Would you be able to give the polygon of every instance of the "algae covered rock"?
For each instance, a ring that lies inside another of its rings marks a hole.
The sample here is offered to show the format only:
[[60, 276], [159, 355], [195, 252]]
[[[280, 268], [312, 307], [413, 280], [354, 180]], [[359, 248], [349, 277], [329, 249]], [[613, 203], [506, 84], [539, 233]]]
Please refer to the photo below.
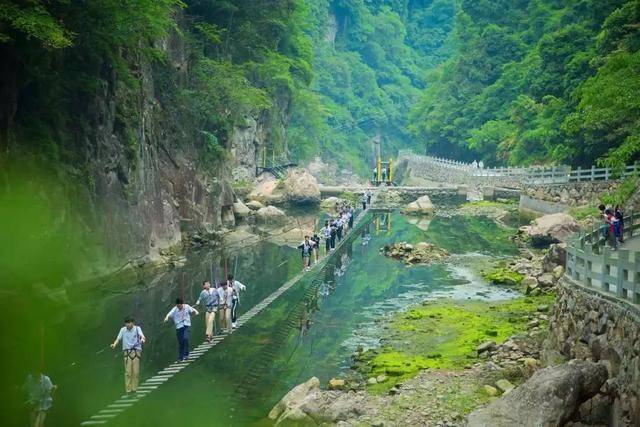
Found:
[[484, 385], [483, 387], [483, 391], [489, 396], [497, 396], [498, 394], [498, 390], [494, 387], [490, 385]]
[[425, 264], [442, 261], [449, 257], [449, 253], [445, 250], [426, 242], [421, 242], [414, 245], [404, 242], [384, 246], [381, 250], [385, 256], [404, 261], [407, 265]]
[[521, 274], [503, 267], [499, 267], [501, 268], [496, 268], [484, 274], [483, 276], [486, 280], [490, 282], [498, 285], [515, 286], [519, 285], [525, 277]]
[[334, 390], [342, 390], [346, 387], [346, 383], [344, 379], [333, 378], [329, 381], [328, 385], [329, 389]]
[[505, 379], [499, 379], [501, 380], [496, 381], [496, 385], [499, 390], [504, 394], [509, 393], [513, 388], [514, 390], [514, 385], [509, 381]]

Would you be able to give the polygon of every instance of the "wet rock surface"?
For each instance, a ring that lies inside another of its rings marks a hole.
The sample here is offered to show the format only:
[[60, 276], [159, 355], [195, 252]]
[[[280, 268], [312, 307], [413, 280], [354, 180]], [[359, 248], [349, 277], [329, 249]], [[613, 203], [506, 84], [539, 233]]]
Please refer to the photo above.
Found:
[[387, 245], [380, 250], [385, 256], [400, 260], [409, 265], [421, 264], [425, 264], [442, 261], [449, 257], [449, 253], [445, 250], [426, 242], [420, 242], [414, 245], [404, 242]]

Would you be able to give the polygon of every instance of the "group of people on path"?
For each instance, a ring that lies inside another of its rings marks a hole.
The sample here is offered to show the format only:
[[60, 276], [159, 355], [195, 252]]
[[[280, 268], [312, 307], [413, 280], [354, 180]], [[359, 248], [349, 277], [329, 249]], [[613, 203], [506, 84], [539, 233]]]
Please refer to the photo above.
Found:
[[[203, 281], [203, 288], [194, 306], [201, 306], [205, 314], [205, 337], [208, 342], [212, 341], [214, 334], [231, 333], [237, 326], [237, 310], [240, 303], [240, 293], [246, 290], [246, 286], [234, 279], [233, 275], [228, 275], [226, 280], [213, 287], [209, 281]], [[146, 342], [146, 338], [140, 326], [136, 325], [134, 319], [130, 316], [124, 319], [124, 325], [111, 345], [114, 350], [118, 343], [122, 342], [125, 376], [125, 389], [128, 394], [136, 393], [139, 384], [140, 362], [142, 354], [142, 345]], [[175, 326], [178, 345], [178, 355], [177, 362], [185, 361], [189, 358], [191, 315], [199, 315], [200, 311], [184, 302], [183, 298], [176, 298], [174, 307], [164, 317], [164, 322], [172, 320]], [[219, 320], [219, 328], [216, 328], [216, 316]]]
[[615, 208], [607, 207], [603, 204], [599, 204], [599, 209], [603, 218], [604, 223], [601, 229], [601, 235], [603, 240], [608, 243], [612, 250], [617, 250], [618, 246], [624, 242], [624, 214], [620, 207], [616, 204]]
[[[319, 260], [321, 243], [324, 239], [325, 255], [334, 250], [336, 246], [346, 235], [348, 231], [353, 228], [355, 216], [355, 210], [353, 206], [344, 202], [339, 208], [336, 215], [326, 220], [324, 226], [312, 236], [305, 235], [303, 241], [297, 248], [301, 250], [302, 266], [302, 271], [309, 270], [315, 259], [316, 264]], [[372, 193], [370, 189], [366, 189], [361, 196], [362, 210], [366, 210], [371, 203]]]

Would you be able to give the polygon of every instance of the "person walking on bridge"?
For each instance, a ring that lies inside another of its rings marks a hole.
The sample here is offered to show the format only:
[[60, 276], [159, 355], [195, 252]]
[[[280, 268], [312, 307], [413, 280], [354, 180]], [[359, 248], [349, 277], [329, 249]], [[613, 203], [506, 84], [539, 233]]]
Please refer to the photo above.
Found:
[[335, 222], [335, 220], [330, 220], [331, 236], [331, 250], [334, 250], [335, 248], [335, 244], [337, 233], [337, 226]]
[[325, 221], [325, 225], [320, 231], [322, 237], [324, 238], [325, 242], [325, 249], [327, 255], [331, 250], [331, 235], [332, 233], [329, 221]]
[[233, 303], [233, 287], [229, 285], [229, 280], [223, 282], [221, 287], [218, 290], [220, 297], [220, 328], [223, 333], [226, 329], [227, 334], [232, 332], [232, 326], [231, 322], [232, 318], [231, 314]]
[[127, 394], [136, 393], [139, 382], [140, 362], [142, 350], [142, 345], [147, 341], [140, 327], [134, 324], [134, 319], [129, 316], [124, 319], [124, 326], [120, 329], [118, 334], [111, 346], [113, 350], [121, 340], [122, 345], [125, 373], [125, 389]]
[[28, 397], [27, 403], [30, 407], [30, 425], [34, 427], [43, 427], [47, 412], [51, 409], [53, 401], [53, 394], [58, 386], [53, 384], [50, 377], [39, 371], [37, 371], [28, 375], [25, 386]]
[[246, 286], [240, 282], [234, 279], [234, 276], [230, 274], [228, 277], [228, 286], [230, 286], [232, 290], [231, 320], [231, 326], [234, 330], [237, 326], [236, 324], [237, 320], [237, 309], [239, 305], [240, 301], [240, 293], [246, 290]]
[[214, 333], [215, 325], [215, 318], [220, 301], [219, 294], [216, 289], [213, 289], [209, 281], [203, 281], [203, 288], [195, 304], [197, 306], [199, 305], [203, 307], [205, 311], [205, 333], [207, 341], [211, 342]]
[[310, 268], [310, 262], [313, 250], [313, 246], [314, 242], [311, 241], [308, 235], [304, 235], [304, 240], [298, 247], [298, 249], [301, 249], [302, 263], [302, 270], [304, 271]]
[[320, 262], [319, 261], [319, 251], [321, 239], [319, 235], [316, 233], [314, 233], [310, 240], [312, 241], [313, 245], [313, 254], [315, 262], [316, 263]]
[[366, 193], [363, 192], [362, 196], [361, 197], [362, 209], [365, 210], [366, 210], [367, 206], [367, 198]]
[[371, 203], [372, 193], [370, 188], [367, 188], [366, 193], [367, 201], [367, 205], [370, 205]]
[[344, 227], [341, 214], [338, 214], [337, 218], [335, 221], [336, 229], [336, 233], [338, 241], [339, 243], [342, 239], [343, 227]]
[[191, 321], [191, 314], [198, 315], [199, 313], [196, 309], [184, 303], [183, 299], [177, 298], [175, 301], [175, 305], [164, 318], [164, 322], [167, 322], [170, 318], [174, 321], [179, 349], [177, 361], [183, 361], [188, 359]]

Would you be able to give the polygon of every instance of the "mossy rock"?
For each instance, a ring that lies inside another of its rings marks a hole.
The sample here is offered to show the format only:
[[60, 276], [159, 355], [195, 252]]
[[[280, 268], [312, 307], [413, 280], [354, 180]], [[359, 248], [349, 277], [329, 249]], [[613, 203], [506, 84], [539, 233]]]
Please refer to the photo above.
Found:
[[503, 267], [502, 267], [491, 270], [482, 276], [488, 281], [494, 284], [500, 285], [513, 286], [521, 285], [520, 284], [525, 277], [521, 274]]

